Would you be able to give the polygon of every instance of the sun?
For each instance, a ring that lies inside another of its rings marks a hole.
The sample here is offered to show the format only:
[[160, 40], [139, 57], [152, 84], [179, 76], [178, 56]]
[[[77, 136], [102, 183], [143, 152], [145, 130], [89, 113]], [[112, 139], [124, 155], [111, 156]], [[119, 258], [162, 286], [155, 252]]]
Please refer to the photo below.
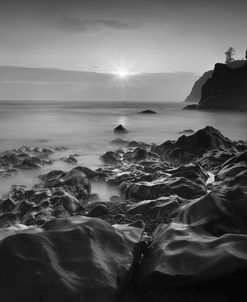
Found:
[[126, 69], [122, 68], [121, 68], [119, 69], [118, 69], [114, 72], [116, 76], [120, 79], [124, 79], [128, 78], [131, 74], [131, 72]]
[[124, 58], [118, 62], [118, 63], [110, 61], [110, 72], [118, 82], [123, 82], [121, 83], [128, 82], [129, 82], [130, 78], [135, 75], [137, 74], [133, 69], [133, 68], [135, 64], [134, 62], [128, 62], [128, 64]]

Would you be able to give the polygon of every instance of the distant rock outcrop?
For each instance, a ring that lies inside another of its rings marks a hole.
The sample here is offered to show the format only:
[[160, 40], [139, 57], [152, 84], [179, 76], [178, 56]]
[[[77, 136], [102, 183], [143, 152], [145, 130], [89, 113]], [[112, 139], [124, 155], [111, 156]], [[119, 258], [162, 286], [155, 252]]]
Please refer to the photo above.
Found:
[[247, 62], [244, 65], [238, 68], [233, 69], [228, 66], [224, 64], [216, 64], [213, 74], [211, 79], [206, 82], [202, 89], [202, 94], [201, 99], [199, 105], [199, 109], [206, 109], [229, 110], [247, 110]]
[[206, 81], [212, 77], [213, 71], [214, 70], [210, 70], [210, 71], [205, 72], [194, 84], [190, 93], [185, 100], [185, 102], [198, 103], [200, 103], [199, 102], [201, 98], [201, 90], [203, 86], [206, 82]]
[[[208, 79], [212, 78], [214, 71], [212, 70], [209, 71], [205, 72], [195, 83], [189, 95], [185, 100], [185, 102], [198, 103], [200, 102], [201, 96], [201, 92], [202, 88], [207, 81]], [[232, 62], [228, 65], [228, 66], [233, 69], [243, 66], [246, 61], [242, 60], [237, 60]], [[189, 109], [195, 109], [193, 108], [186, 108]]]
[[156, 114], [156, 112], [152, 110], [151, 110], [147, 109], [149, 110], [144, 110], [138, 113], [143, 114]]

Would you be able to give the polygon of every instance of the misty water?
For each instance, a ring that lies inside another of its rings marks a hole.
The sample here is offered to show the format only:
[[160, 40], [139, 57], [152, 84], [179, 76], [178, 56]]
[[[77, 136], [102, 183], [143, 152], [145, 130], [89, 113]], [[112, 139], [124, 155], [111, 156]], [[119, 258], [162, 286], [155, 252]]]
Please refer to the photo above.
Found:
[[[21, 184], [30, 186], [38, 182], [38, 175], [45, 173], [53, 169], [59, 169], [70, 170], [72, 166], [59, 159], [63, 156], [76, 153], [79, 165], [94, 169], [103, 165], [99, 155], [118, 147], [110, 142], [117, 137], [112, 130], [119, 124], [125, 125], [129, 132], [121, 137], [128, 140], [134, 140], [152, 143], [161, 143], [168, 139], [177, 139], [185, 129], [197, 130], [206, 126], [210, 125], [218, 129], [226, 136], [235, 140], [246, 139], [247, 119], [247, 113], [230, 112], [194, 111], [182, 110], [184, 104], [178, 103], [166, 103], [116, 102], [78, 102], [72, 101], [62, 102], [0, 101], [0, 152], [23, 146], [38, 146], [45, 147], [64, 146], [68, 150], [54, 154], [54, 164], [35, 171], [22, 171], [16, 176], [6, 179], [0, 178], [0, 196], [9, 190], [10, 186], [14, 184]], [[118, 194], [117, 188], [108, 186], [101, 183], [93, 183], [93, 193], [98, 193], [103, 201], [111, 196]], [[155, 110], [157, 114], [144, 115], [138, 113], [145, 109]]]

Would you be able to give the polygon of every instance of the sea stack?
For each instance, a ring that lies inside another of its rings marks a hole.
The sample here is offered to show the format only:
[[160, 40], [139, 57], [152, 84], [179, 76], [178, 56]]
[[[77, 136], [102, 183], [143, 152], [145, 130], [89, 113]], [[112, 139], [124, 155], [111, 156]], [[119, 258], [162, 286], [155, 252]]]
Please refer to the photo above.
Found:
[[118, 125], [118, 126], [114, 128], [114, 133], [123, 134], [128, 132], [126, 128], [121, 124]]

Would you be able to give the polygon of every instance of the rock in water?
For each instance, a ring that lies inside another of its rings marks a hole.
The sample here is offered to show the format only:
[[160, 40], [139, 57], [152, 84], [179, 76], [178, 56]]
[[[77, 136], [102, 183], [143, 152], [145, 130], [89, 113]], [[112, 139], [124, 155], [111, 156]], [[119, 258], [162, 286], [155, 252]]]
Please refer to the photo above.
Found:
[[121, 124], [119, 125], [118, 126], [114, 128], [114, 133], [123, 134], [128, 132], [126, 128]]
[[241, 67], [233, 69], [228, 66], [224, 64], [216, 64], [213, 73], [212, 78], [208, 80], [202, 88], [201, 99], [199, 105], [199, 109], [206, 109], [229, 110], [247, 110], [247, 62], [245, 65]]
[[[189, 95], [186, 99], [185, 102], [198, 103], [200, 102], [201, 96], [201, 92], [202, 88], [207, 81], [208, 79], [212, 78], [213, 73], [213, 69], [209, 71], [205, 72], [195, 83]], [[241, 60], [237, 60], [230, 63], [228, 66], [233, 69], [236, 68], [238, 68], [244, 65], [245, 61]]]
[[182, 109], [187, 110], [197, 110], [198, 109], [198, 105], [196, 104], [191, 104], [186, 106]]
[[139, 113], [141, 114], [156, 114], [156, 112], [152, 110], [151, 110], [147, 109], [149, 110], [144, 110]]
[[39, 301], [50, 302], [59, 301], [68, 302], [75, 301], [108, 302], [114, 301], [118, 292], [128, 276], [129, 270], [133, 261], [133, 251], [141, 239], [144, 230], [136, 226], [112, 226], [100, 219], [77, 216], [72, 218], [52, 220], [43, 226], [44, 231], [33, 229], [5, 230], [5, 238], [0, 241], [0, 279], [1, 301], [15, 302], [20, 301], [35, 302]]

